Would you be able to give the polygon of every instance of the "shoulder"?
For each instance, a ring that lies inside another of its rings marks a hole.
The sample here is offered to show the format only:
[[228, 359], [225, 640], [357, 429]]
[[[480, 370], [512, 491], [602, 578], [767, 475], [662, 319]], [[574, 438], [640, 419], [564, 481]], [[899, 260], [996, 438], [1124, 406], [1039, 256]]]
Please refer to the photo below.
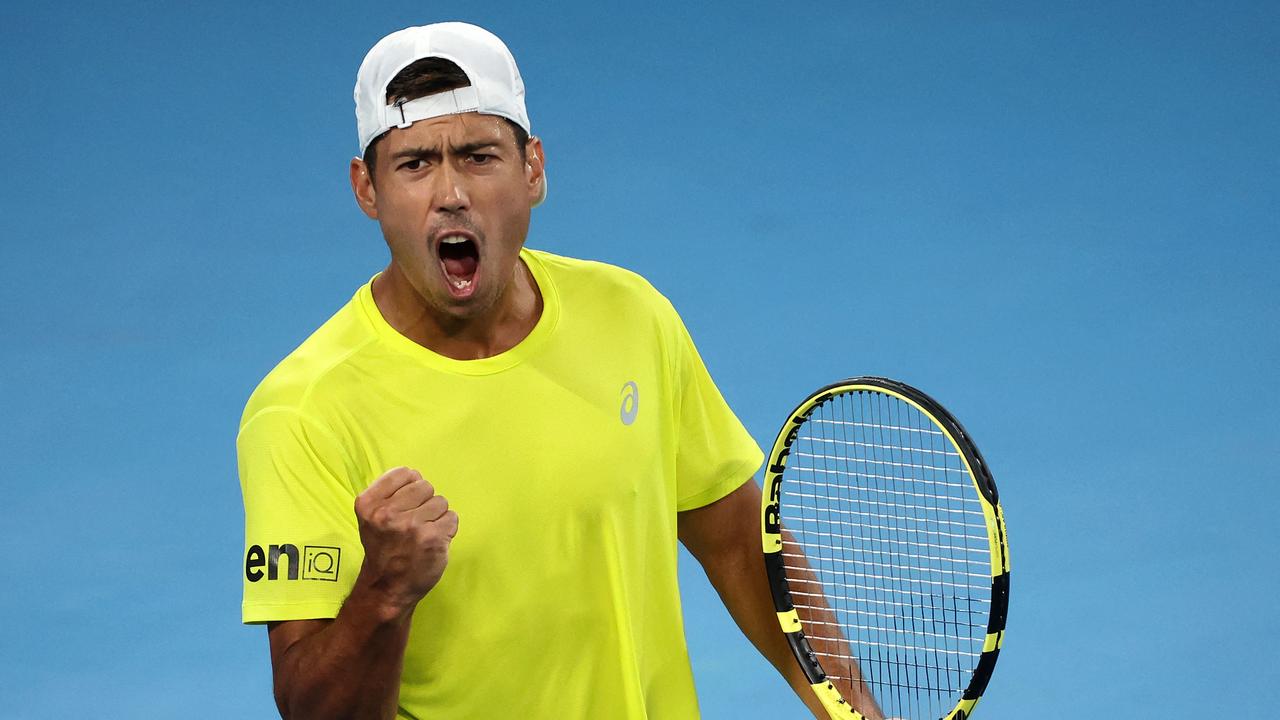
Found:
[[675, 315], [673, 305], [651, 282], [637, 272], [605, 262], [567, 257], [539, 250], [529, 250], [530, 255], [539, 262], [555, 284], [566, 303], [590, 302], [604, 304], [612, 309], [645, 310], [661, 316]]
[[248, 399], [239, 425], [242, 429], [257, 415], [280, 410], [304, 411], [316, 388], [332, 378], [362, 349], [373, 341], [374, 337], [363, 317], [358, 294], [340, 309], [283, 359], [263, 378]]
[[535, 250], [533, 256], [543, 267], [559, 295], [563, 315], [574, 318], [575, 339], [598, 347], [611, 342], [615, 348], [628, 348], [627, 352], [655, 351], [669, 374], [681, 367], [681, 359], [689, 345], [684, 324], [672, 303], [647, 279], [634, 271], [604, 262], [563, 257]]

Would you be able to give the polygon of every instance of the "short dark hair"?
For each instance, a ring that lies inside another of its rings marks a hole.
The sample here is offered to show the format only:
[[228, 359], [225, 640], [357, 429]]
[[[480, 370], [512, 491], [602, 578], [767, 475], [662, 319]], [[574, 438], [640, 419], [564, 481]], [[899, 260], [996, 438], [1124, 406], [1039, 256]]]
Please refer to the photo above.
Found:
[[[435, 94], [470, 86], [470, 80], [458, 65], [446, 59], [435, 57], [428, 57], [416, 61], [405, 67], [387, 84], [385, 101], [389, 104], [399, 101], [409, 101]], [[507, 118], [503, 118], [511, 128], [522, 161], [527, 160], [526, 149], [529, 135], [521, 126]], [[376, 148], [385, 133], [372, 140], [365, 150], [363, 158], [372, 183], [377, 158]]]

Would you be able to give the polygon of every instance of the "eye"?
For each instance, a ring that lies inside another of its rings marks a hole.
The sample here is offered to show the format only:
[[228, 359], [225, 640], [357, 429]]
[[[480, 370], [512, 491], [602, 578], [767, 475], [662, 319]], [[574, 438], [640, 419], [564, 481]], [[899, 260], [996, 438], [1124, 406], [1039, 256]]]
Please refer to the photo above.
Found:
[[472, 163], [481, 165], [488, 164], [493, 159], [493, 155], [482, 153], [471, 153], [470, 158]]
[[400, 165], [400, 169], [414, 171], [421, 169], [423, 162], [421, 159], [411, 159]]

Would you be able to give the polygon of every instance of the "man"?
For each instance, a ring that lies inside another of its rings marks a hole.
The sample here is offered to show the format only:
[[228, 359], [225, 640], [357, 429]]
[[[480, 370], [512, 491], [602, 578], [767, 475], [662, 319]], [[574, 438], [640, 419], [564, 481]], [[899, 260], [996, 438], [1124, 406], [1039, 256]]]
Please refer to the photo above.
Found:
[[816, 712], [820, 711], [777, 626], [758, 548], [759, 491], [752, 478], [762, 454], [725, 404], [671, 305], [640, 277], [620, 269], [524, 249], [531, 208], [546, 196], [543, 145], [530, 131], [522, 80], [506, 45], [485, 30], [461, 23], [445, 23], [393, 32], [372, 48], [358, 72], [355, 95], [362, 156], [349, 164], [357, 204], [382, 227], [391, 263], [264, 379], [247, 403], [237, 443], [246, 514], [244, 622], [268, 624], [276, 700], [288, 718], [692, 718], [698, 711], [683, 635], [676, 575], [677, 537], [699, 560], [740, 627]]

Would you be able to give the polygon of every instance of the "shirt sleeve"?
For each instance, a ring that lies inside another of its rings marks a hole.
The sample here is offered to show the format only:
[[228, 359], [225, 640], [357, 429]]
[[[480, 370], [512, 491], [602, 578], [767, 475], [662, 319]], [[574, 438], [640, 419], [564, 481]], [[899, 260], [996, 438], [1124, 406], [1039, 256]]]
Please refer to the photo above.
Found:
[[675, 348], [676, 374], [680, 394], [678, 399], [676, 471], [677, 493], [677, 512], [705, 506], [727, 495], [751, 478], [763, 460], [763, 453], [727, 404], [712, 379], [683, 323], [675, 316], [677, 328]]
[[266, 408], [253, 415], [242, 427], [237, 440], [238, 465], [245, 512], [242, 621], [246, 623], [335, 617], [351, 588], [364, 556], [354, 512], [355, 491], [349, 479], [350, 471], [340, 445], [321, 424], [290, 408]]

